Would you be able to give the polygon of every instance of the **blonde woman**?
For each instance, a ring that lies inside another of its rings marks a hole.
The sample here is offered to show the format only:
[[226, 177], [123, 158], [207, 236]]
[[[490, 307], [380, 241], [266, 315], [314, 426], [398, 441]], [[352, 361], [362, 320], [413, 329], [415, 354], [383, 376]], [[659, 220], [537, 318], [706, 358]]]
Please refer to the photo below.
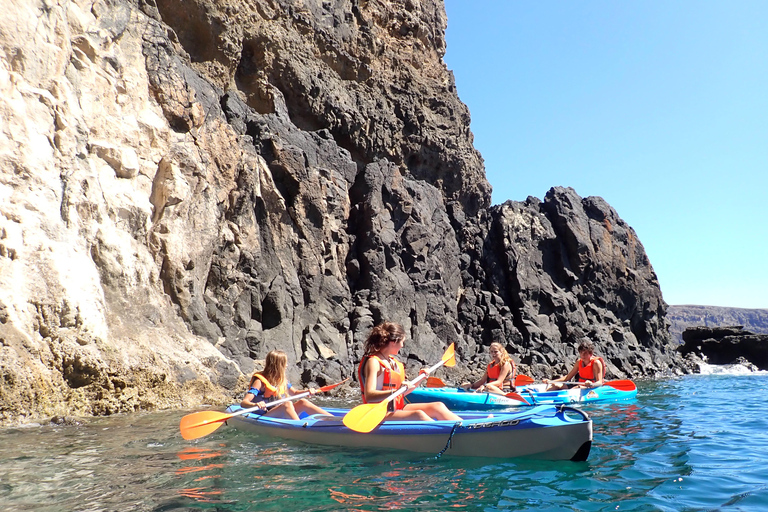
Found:
[[[283, 351], [274, 350], [267, 353], [264, 370], [254, 373], [249, 384], [249, 388], [240, 405], [245, 408], [259, 407], [266, 410], [266, 405], [271, 402], [285, 397], [295, 395], [302, 392], [293, 389], [286, 379], [287, 357]], [[289, 401], [267, 410], [264, 415], [274, 417], [298, 420], [301, 413], [331, 415], [329, 413], [305, 399], [300, 399], [296, 401]], [[316, 394], [316, 389], [308, 389], [312, 395]]]
[[[515, 390], [514, 383], [516, 375], [516, 366], [514, 362], [507, 352], [503, 345], [497, 342], [493, 342], [489, 349], [492, 360], [488, 365], [485, 373], [482, 378], [475, 382], [470, 384], [469, 382], [463, 383], [461, 387], [474, 390], [478, 392], [487, 392], [499, 394], [504, 394]], [[508, 391], [504, 391], [506, 387]]]

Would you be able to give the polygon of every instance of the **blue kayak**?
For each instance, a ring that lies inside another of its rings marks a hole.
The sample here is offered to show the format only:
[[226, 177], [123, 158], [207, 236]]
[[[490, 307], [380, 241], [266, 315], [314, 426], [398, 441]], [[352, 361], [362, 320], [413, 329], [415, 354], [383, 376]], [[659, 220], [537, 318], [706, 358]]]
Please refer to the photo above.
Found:
[[406, 402], [412, 403], [443, 402], [450, 410], [475, 410], [496, 409], [532, 405], [567, 405], [600, 402], [629, 400], [636, 398], [637, 392], [636, 387], [632, 386], [621, 389], [607, 385], [594, 388], [575, 388], [553, 391], [545, 391], [546, 384], [517, 386], [516, 393], [528, 402], [527, 404], [516, 399], [493, 393], [467, 391], [461, 388], [451, 387], [418, 387], [405, 397]]
[[[490, 413], [472, 412], [458, 413], [462, 421], [385, 421], [368, 433], [360, 433], [346, 427], [341, 421], [348, 409], [326, 408], [333, 416], [313, 415], [298, 420], [280, 419], [252, 413], [246, 413], [227, 419], [226, 423], [240, 430], [260, 435], [290, 439], [314, 444], [360, 448], [372, 448], [393, 449], [436, 454], [444, 452], [446, 456], [467, 456], [504, 458], [521, 457], [550, 460], [567, 460], [582, 461], [587, 459], [592, 443], [592, 422], [586, 413], [569, 407], [542, 406], [521, 411]], [[233, 404], [226, 412], [237, 414], [243, 408]]]

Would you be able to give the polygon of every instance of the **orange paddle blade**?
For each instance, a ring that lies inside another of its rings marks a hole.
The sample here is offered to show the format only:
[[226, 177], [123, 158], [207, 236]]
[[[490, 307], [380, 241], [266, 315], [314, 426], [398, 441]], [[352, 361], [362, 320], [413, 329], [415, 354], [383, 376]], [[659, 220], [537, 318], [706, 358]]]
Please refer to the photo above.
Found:
[[505, 397], [512, 399], [520, 401], [526, 404], [526, 405], [530, 405], [530, 403], [524, 398], [519, 394], [514, 392], [510, 392], [504, 395], [507, 396]]
[[438, 388], [447, 387], [446, 383], [439, 378], [430, 376], [427, 380], [426, 387], [434, 388]]
[[515, 379], [515, 386], [520, 386], [532, 384], [535, 382], [534, 379], [526, 375], [517, 375]]
[[613, 380], [611, 381], [604, 382], [604, 385], [609, 386], [622, 391], [632, 391], [637, 389], [635, 383], [630, 380]]
[[362, 404], [355, 407], [346, 414], [343, 419], [343, 424], [353, 431], [364, 433], [368, 433], [378, 426], [383, 420], [387, 413], [388, 403], [387, 401], [371, 404]]
[[213, 411], [203, 411], [184, 416], [180, 422], [180, 429], [182, 437], [187, 440], [197, 439], [213, 432], [219, 428], [225, 420], [233, 416], [233, 414], [224, 413]]
[[339, 386], [349, 380], [349, 376], [347, 378], [340, 382], [328, 385], [318, 388], [319, 393], [320, 392], [326, 392], [338, 386]]

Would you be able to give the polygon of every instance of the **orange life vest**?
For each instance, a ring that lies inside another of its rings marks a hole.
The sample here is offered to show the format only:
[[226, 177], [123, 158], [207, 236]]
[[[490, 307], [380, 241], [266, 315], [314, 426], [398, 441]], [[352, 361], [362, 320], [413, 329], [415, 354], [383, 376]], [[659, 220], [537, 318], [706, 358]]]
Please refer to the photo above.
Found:
[[[488, 365], [486, 370], [488, 382], [497, 380], [500, 376], [503, 365], [498, 364], [494, 361], [491, 361]], [[502, 386], [511, 386], [512, 381], [509, 374], [508, 377], [502, 384]]]
[[254, 373], [252, 376], [251, 383], [255, 379], [259, 380], [263, 383], [264, 387], [263, 393], [265, 398], [278, 398], [282, 393], [263, 376], [259, 373]]
[[[388, 358], [388, 364], [382, 359], [376, 355], [364, 356], [358, 367], [358, 378], [361, 388], [363, 402], [368, 403], [365, 396], [365, 383], [364, 368], [368, 359], [372, 357], [377, 359], [383, 371], [383, 379], [382, 390], [399, 389], [405, 380], [405, 372], [404, 365], [399, 361], [393, 358]], [[400, 395], [394, 399], [395, 410], [404, 409], [405, 403], [403, 395]]]
[[595, 375], [594, 364], [595, 361], [598, 360], [602, 363], [603, 376], [605, 372], [605, 364], [602, 358], [593, 356], [592, 357], [587, 365], [583, 365], [581, 358], [578, 361], [578, 371], [579, 381], [582, 382], [589, 380], [594, 382], [600, 380], [601, 375], [600, 377]]

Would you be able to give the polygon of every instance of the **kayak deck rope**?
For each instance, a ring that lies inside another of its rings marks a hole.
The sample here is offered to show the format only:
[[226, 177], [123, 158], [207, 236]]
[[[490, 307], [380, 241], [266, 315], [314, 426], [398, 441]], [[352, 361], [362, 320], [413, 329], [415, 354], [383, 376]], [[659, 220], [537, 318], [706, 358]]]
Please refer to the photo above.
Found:
[[445, 446], [434, 458], [436, 460], [440, 458], [447, 450], [451, 446], [451, 442], [454, 435], [457, 429], [462, 426], [462, 422], [456, 422], [453, 426]]

